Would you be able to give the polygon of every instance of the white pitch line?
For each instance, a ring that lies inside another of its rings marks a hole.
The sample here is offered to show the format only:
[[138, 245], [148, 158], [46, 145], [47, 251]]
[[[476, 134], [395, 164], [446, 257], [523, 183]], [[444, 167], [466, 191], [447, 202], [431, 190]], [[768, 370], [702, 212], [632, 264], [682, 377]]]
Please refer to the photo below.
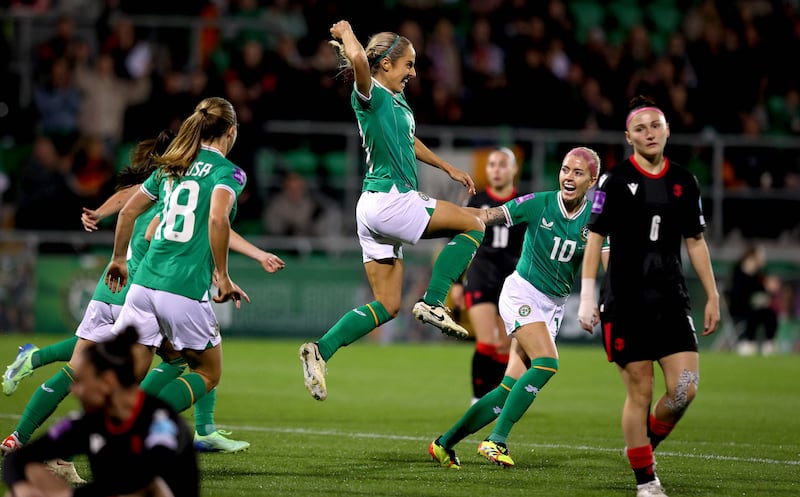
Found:
[[[239, 425], [217, 425], [223, 428], [246, 431], [295, 434], [303, 434], [319, 436], [330, 436], [369, 439], [398, 440], [409, 441], [430, 442], [429, 438], [417, 436], [398, 435], [375, 433], [353, 433], [334, 430], [318, 430], [303, 428], [275, 428], [259, 426]], [[702, 454], [665, 451], [658, 451], [659, 456], [677, 457], [706, 460], [714, 460], [746, 463], [796, 466], [800, 466], [800, 460], [781, 460], [766, 458], [748, 458], [710, 454]], [[622, 448], [609, 448], [585, 445], [551, 444], [515, 442], [514, 446], [537, 448], [577, 450], [594, 452], [615, 453], [621, 453]], [[0, 413], [0, 419], [19, 419], [20, 415], [14, 414]], [[476, 444], [480, 441], [475, 439]]]
[[[360, 438], [429, 442], [430, 438], [416, 436], [398, 435], [374, 433], [353, 433], [334, 430], [316, 430], [304, 428], [281, 428], [261, 427], [242, 425], [218, 425], [227, 429], [233, 429], [247, 431], [298, 434]], [[675, 452], [669, 451], [658, 451], [658, 456], [671, 456], [685, 458], [726, 461], [747, 463], [800, 466], [800, 460], [782, 460], [766, 458], [748, 458], [732, 456]], [[558, 449], [578, 450], [611, 453], [622, 453], [622, 448], [609, 448], [585, 445], [551, 444], [514, 442], [514, 446], [519, 446], [535, 448]], [[475, 438], [475, 444], [481, 441]]]

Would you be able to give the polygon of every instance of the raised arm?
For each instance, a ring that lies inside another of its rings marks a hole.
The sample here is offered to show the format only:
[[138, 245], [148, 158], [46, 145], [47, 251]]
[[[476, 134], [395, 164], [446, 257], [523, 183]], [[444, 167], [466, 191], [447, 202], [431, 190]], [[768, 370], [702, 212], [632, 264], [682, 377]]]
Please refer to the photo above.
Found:
[[687, 252], [691, 263], [697, 275], [700, 280], [706, 294], [707, 300], [704, 311], [704, 329], [702, 333], [703, 336], [712, 334], [716, 329], [720, 320], [719, 295], [710, 259], [709, 251], [702, 232], [696, 236], [686, 239]]
[[358, 92], [362, 95], [369, 97], [372, 83], [372, 76], [367, 56], [363, 47], [355, 35], [349, 22], [342, 20], [334, 24], [330, 30], [331, 35], [337, 40], [341, 41], [344, 54], [351, 63], [354, 73], [355, 85]]
[[431, 166], [435, 167], [444, 171], [454, 180], [460, 183], [467, 188], [470, 193], [474, 195], [476, 192], [473, 180], [469, 174], [461, 170], [456, 168], [431, 151], [419, 138], [415, 137], [414, 146], [415, 154], [417, 159]]

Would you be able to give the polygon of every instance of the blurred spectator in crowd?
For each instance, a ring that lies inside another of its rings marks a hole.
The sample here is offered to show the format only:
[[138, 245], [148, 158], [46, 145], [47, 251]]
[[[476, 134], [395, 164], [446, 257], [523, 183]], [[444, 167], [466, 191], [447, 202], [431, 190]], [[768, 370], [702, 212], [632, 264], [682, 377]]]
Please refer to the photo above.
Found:
[[78, 118], [82, 101], [80, 90], [74, 83], [71, 65], [65, 56], [52, 61], [49, 78], [44, 82], [34, 87], [34, 101], [40, 125], [41, 132], [51, 137], [60, 154], [64, 154], [72, 147], [78, 136]]
[[758, 352], [757, 331], [763, 327], [764, 333], [764, 340], [761, 344], [761, 351], [763, 355], [772, 355], [775, 351], [775, 336], [777, 331], [778, 323], [776, 310], [772, 306], [772, 295], [777, 293], [780, 288], [780, 282], [774, 277], [767, 276], [764, 269], [766, 262], [764, 249], [759, 246], [752, 245], [747, 247], [734, 268], [729, 293], [729, 304], [731, 317], [738, 323], [743, 324], [743, 331], [737, 346], [737, 351], [740, 355], [751, 356]]
[[449, 19], [442, 17], [436, 21], [431, 37], [424, 52], [431, 63], [429, 79], [437, 82], [451, 95], [459, 97], [463, 94], [464, 88], [462, 69], [461, 47], [458, 42], [453, 24]]
[[73, 157], [71, 170], [73, 179], [72, 186], [75, 192], [81, 197], [83, 205], [97, 205], [113, 193], [113, 179], [115, 171], [112, 163], [104, 154], [104, 144], [102, 140], [95, 137], [87, 136], [82, 139]]
[[69, 228], [75, 224], [75, 213], [80, 211], [81, 206], [77, 196], [70, 187], [70, 162], [59, 155], [51, 139], [45, 136], [39, 136], [35, 140], [31, 157], [23, 168], [20, 179], [15, 224], [18, 229], [64, 230]]
[[81, 41], [75, 34], [75, 21], [73, 17], [69, 15], [60, 15], [56, 21], [53, 35], [39, 45], [36, 49], [35, 55], [37, 78], [47, 78], [50, 73], [50, 66], [58, 59], [65, 58], [73, 64], [76, 60], [76, 52]]
[[465, 52], [464, 71], [465, 86], [470, 93], [470, 101], [474, 103], [469, 110], [472, 120], [490, 125], [500, 123], [498, 117], [502, 115], [496, 111], [498, 105], [503, 106], [506, 86], [505, 53], [492, 39], [491, 25], [487, 19], [480, 18], [473, 22]]
[[278, 47], [282, 38], [290, 38], [294, 40], [299, 40], [305, 37], [308, 32], [308, 26], [300, 2], [289, 0], [272, 0], [266, 8], [264, 16], [267, 28], [265, 31], [268, 35], [267, 46], [274, 49]]
[[85, 50], [76, 69], [75, 76], [76, 85], [84, 93], [79, 120], [79, 129], [83, 135], [99, 138], [105, 143], [107, 156], [111, 158], [122, 137], [125, 112], [130, 105], [143, 102], [151, 94], [151, 83], [149, 77], [143, 77], [133, 80], [125, 80], [115, 75], [113, 58], [108, 53], [101, 53], [96, 57], [93, 68], [87, 67], [88, 50]]
[[263, 221], [267, 233], [280, 236], [298, 236], [302, 237], [317, 236], [326, 236], [339, 234], [341, 226], [341, 214], [331, 201], [316, 193], [312, 195], [304, 177], [295, 172], [289, 171], [284, 177], [281, 191], [272, 197], [264, 212]]
[[[348, 104], [349, 98], [348, 89], [335, 80], [339, 71], [338, 62], [335, 50], [325, 39], [318, 43], [316, 50], [307, 61], [307, 70], [308, 76], [303, 79], [308, 81], [311, 89], [305, 96], [307, 109], [300, 112], [307, 114], [308, 118], [322, 121], [341, 122], [352, 118], [352, 110]], [[409, 85], [416, 80], [412, 78]], [[405, 93], [409, 91], [407, 86]], [[321, 113], [320, 109], [325, 109]]]
[[[335, 82], [339, 70], [325, 35], [331, 20], [348, 16], [369, 21], [380, 16], [415, 44], [417, 77], [408, 82], [404, 94], [419, 110], [419, 120], [438, 125], [490, 126], [499, 125], [540, 129], [617, 130], [625, 116], [619, 114], [633, 94], [646, 93], [663, 103], [673, 134], [711, 132], [743, 134], [754, 138], [725, 148], [724, 184], [745, 193], [756, 191], [762, 211], [776, 211], [767, 194], [778, 189], [797, 190], [800, 186], [800, 162], [778, 147], [764, 147], [759, 143], [764, 135], [800, 136], [800, 85], [789, 63], [768, 60], [767, 53], [794, 53], [800, 45], [800, 17], [797, 2], [727, 2], [703, 1], [630, 2], [631, 8], [643, 10], [642, 24], [623, 28], [608, 2], [594, 2], [604, 18], [587, 26], [581, 19], [579, 2], [507, 0], [444, 2], [440, 0], [401, 0], [361, 7], [352, 2], [327, 2], [320, 0], [206, 0], [198, 2], [165, 2], [161, 0], [14, 0], [11, 11], [35, 18], [32, 37], [0, 35], [0, 74], [5, 94], [0, 99], [0, 134], [27, 148], [37, 132], [50, 134], [62, 155], [75, 143], [74, 130], [75, 95], [69, 84], [69, 68], [81, 65], [71, 79], [82, 93], [77, 132], [103, 138], [109, 159], [120, 141], [133, 142], [157, 129], [181, 122], [194, 102], [210, 94], [226, 95], [242, 117], [235, 161], [252, 173], [256, 150], [262, 146], [265, 120], [345, 121], [352, 117], [347, 86]], [[137, 15], [171, 15], [220, 21], [215, 25], [181, 27], [137, 22]], [[792, 219], [741, 229], [744, 238], [796, 233], [797, 223]], [[649, 11], [652, 3], [676, 11], [679, 20], [667, 30]], [[311, 148], [318, 156], [342, 147], [341, 139], [315, 136]], [[738, 224], [740, 203], [726, 197], [723, 232], [730, 233], [729, 219]], [[294, 149], [309, 137], [284, 134], [274, 146], [281, 151]], [[263, 200], [245, 194], [254, 204], [240, 212], [256, 221], [263, 214]], [[100, 53], [91, 69], [85, 67], [90, 48]], [[112, 59], [112, 75], [103, 74], [106, 55]], [[19, 166], [5, 171], [14, 186]], [[145, 91], [153, 65], [152, 92]]]
[[128, 16], [122, 15], [113, 20], [111, 33], [104, 41], [100, 51], [110, 54], [114, 62], [114, 72], [118, 77], [128, 80], [135, 80], [148, 75], [152, 62], [152, 51], [149, 44], [138, 39], [135, 26]]
[[259, 24], [266, 20], [264, 8], [259, 0], [229, 0], [229, 10], [226, 17], [234, 22], [226, 23], [233, 27], [225, 36], [226, 39], [233, 42], [235, 46], [240, 46], [250, 40], [257, 40], [265, 47], [268, 42], [268, 33], [266, 29], [249, 26], [243, 26], [238, 21], [248, 22], [257, 20]]

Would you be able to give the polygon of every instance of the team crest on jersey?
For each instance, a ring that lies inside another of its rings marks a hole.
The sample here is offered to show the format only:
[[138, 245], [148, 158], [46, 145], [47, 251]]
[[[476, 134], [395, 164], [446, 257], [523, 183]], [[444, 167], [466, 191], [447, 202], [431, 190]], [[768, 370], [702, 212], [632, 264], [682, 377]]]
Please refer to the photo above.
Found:
[[589, 234], [589, 230], [588, 225], [585, 225], [581, 228], [580, 233], [580, 240], [585, 243], [588, 239]]
[[430, 197], [426, 194], [422, 192], [418, 192], [418, 194], [422, 200], [427, 202], [428, 201], [430, 200]]
[[676, 185], [673, 185], [673, 192], [674, 196], [679, 198], [682, 196], [683, 190], [682, 185], [678, 184], [674, 184]]
[[531, 312], [531, 308], [530, 306], [526, 304], [527, 305], [523, 305], [519, 308], [518, 312], [521, 317], [525, 317], [529, 316]]
[[242, 169], [238, 167], [234, 169], [233, 176], [234, 180], [238, 182], [240, 185], [244, 186], [245, 183], [247, 178], [246, 174]]

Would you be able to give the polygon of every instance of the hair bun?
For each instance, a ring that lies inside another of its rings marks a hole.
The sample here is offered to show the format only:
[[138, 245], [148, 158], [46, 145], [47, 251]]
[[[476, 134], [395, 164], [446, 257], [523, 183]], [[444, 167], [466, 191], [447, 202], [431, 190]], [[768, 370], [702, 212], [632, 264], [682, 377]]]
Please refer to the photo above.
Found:
[[129, 351], [130, 347], [134, 345], [139, 339], [139, 334], [137, 330], [134, 326], [128, 326], [116, 337], [112, 341], [115, 345], [120, 351]]

